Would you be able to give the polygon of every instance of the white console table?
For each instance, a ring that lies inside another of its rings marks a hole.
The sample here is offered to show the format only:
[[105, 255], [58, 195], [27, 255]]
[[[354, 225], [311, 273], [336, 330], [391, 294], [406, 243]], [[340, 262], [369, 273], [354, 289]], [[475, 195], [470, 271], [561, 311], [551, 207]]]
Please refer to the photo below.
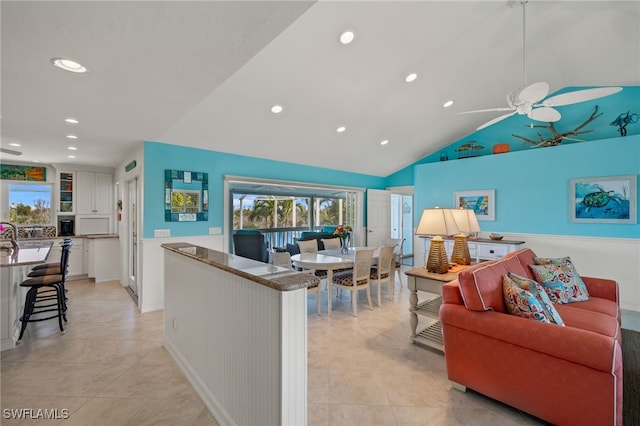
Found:
[[[508, 253], [518, 250], [525, 243], [524, 241], [502, 240], [495, 240], [480, 238], [470, 238], [468, 241], [470, 255], [474, 262], [478, 262], [497, 259], [504, 256]], [[448, 255], [450, 258], [453, 248], [454, 242], [454, 238], [445, 238], [445, 247]], [[422, 236], [424, 244], [424, 254], [428, 253], [430, 246], [431, 238]]]

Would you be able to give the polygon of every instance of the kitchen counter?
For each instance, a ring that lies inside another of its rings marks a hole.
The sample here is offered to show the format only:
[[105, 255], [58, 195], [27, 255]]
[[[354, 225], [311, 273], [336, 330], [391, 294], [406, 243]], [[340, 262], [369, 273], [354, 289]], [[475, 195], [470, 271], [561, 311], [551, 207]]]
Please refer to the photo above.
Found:
[[53, 242], [49, 240], [30, 240], [28, 241], [18, 241], [19, 249], [16, 251], [9, 251], [5, 249], [0, 250], [0, 267], [7, 267], [28, 265], [42, 263], [46, 260], [52, 246]]

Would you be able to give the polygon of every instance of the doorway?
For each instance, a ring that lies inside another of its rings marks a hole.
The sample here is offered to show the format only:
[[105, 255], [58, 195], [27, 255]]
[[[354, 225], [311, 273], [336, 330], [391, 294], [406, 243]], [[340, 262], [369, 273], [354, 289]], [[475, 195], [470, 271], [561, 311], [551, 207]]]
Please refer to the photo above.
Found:
[[402, 258], [402, 263], [405, 265], [413, 266], [413, 194], [399, 193], [392, 192], [391, 197], [391, 238], [396, 239], [405, 239], [403, 246]]
[[128, 182], [127, 209], [129, 213], [128, 227], [127, 231], [128, 235], [128, 268], [127, 272], [128, 282], [128, 289], [137, 300], [138, 293], [138, 241], [137, 237], [138, 233], [138, 179], [136, 178]]

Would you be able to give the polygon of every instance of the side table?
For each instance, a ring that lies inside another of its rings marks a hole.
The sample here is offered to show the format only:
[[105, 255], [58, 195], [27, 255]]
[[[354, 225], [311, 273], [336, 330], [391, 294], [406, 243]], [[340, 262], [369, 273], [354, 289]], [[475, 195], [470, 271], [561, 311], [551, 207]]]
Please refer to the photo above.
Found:
[[[408, 278], [408, 286], [410, 293], [409, 299], [410, 303], [410, 336], [414, 343], [418, 343], [443, 351], [443, 344], [441, 323], [439, 319], [439, 309], [442, 302], [442, 285], [457, 278], [458, 273], [470, 265], [457, 265], [444, 274], [429, 272], [424, 268], [417, 268], [405, 272]], [[418, 320], [418, 314], [429, 319], [427, 327], [417, 333]], [[418, 291], [426, 292], [432, 295], [425, 300], [419, 303], [418, 296]]]

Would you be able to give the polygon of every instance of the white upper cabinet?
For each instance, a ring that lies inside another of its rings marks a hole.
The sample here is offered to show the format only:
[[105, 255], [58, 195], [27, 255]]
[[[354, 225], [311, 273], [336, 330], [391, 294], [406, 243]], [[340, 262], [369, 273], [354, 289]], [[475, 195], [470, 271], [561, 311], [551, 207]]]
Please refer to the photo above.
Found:
[[103, 215], [112, 214], [114, 210], [113, 199], [113, 175], [106, 173], [100, 173], [77, 171], [76, 198], [76, 214], [99, 214]]

